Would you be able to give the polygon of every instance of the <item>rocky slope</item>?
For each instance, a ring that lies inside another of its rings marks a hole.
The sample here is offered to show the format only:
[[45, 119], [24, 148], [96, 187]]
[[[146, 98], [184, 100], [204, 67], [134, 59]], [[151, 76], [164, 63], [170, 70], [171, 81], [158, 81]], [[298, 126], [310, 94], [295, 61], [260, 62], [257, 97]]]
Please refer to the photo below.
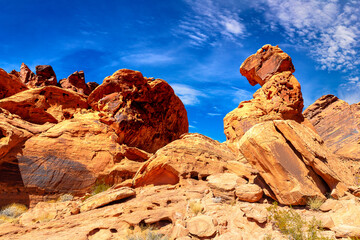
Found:
[[[2, 220], [2, 215], [8, 214], [9, 208], [0, 211], [0, 239], [152, 239], [163, 235], [171, 239], [185, 240], [198, 239], [289, 239], [295, 231], [307, 240], [310, 235], [330, 239], [352, 237], [360, 237], [360, 190], [353, 169], [349, 168], [349, 160], [333, 154], [332, 145], [324, 142], [317, 132], [318, 126], [313, 121], [319, 114], [319, 124], [325, 117], [326, 105], [319, 110], [305, 111], [302, 115], [303, 103], [300, 85], [293, 74], [295, 70], [290, 57], [277, 46], [265, 45], [241, 64], [240, 71], [252, 85], [259, 83], [261, 87], [251, 100], [242, 102], [224, 118], [224, 130], [228, 140], [224, 144], [197, 133], [188, 133], [188, 121], [184, 105], [164, 80], [147, 78], [137, 71], [121, 69], [105, 79], [101, 85], [85, 83], [83, 72], [76, 72], [57, 83], [55, 73], [47, 66], [38, 67], [35, 75], [23, 63], [20, 72], [4, 73], [0, 81], [6, 84], [13, 78], [15, 85], [8, 88], [0, 101], [0, 207], [14, 202], [26, 204], [30, 209], [18, 217]], [[95, 188], [104, 187], [105, 183], [113, 187], [102, 192], [95, 192]], [[343, 143], [342, 148], [350, 154], [356, 154], [357, 148], [347, 148]], [[290, 226], [297, 230], [285, 230]], [[274, 201], [281, 205], [272, 205]]]

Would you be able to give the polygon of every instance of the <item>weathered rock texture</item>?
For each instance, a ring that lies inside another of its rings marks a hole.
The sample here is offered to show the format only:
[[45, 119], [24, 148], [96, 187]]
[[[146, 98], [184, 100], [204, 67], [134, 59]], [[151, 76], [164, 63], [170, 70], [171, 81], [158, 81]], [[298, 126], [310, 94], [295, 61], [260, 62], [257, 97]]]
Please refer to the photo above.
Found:
[[83, 94], [88, 95], [90, 94], [92, 90], [89, 87], [85, 82], [85, 76], [83, 71], [76, 71], [67, 78], [62, 80], [60, 80], [59, 84], [60, 84], [62, 88], [67, 89]]
[[[36, 75], [23, 63], [20, 72], [11, 74], [1, 71], [4, 77], [0, 79], [0, 84], [4, 83], [4, 93], [0, 103], [0, 207], [13, 202], [21, 203], [32, 206], [39, 201], [65, 193], [82, 195], [90, 191], [97, 181], [112, 185], [132, 179], [140, 167], [152, 154], [142, 150], [138, 146], [149, 151], [154, 151], [177, 138], [188, 129], [186, 110], [169, 85], [163, 80], [152, 80], [142, 77], [140, 72], [125, 70], [117, 72], [100, 86], [91, 83], [85, 84], [83, 71], [75, 72], [57, 86], [46, 86], [56, 84], [56, 76], [50, 66], [38, 66]], [[89, 106], [86, 94], [90, 94], [92, 87], [99, 90], [88, 99], [100, 98], [95, 102], [89, 101], [93, 105]], [[118, 115], [111, 115], [109, 109]], [[113, 93], [118, 97], [112, 98]], [[124, 182], [124, 186], [131, 185]]]
[[231, 151], [226, 145], [199, 134], [185, 134], [182, 138], [171, 143], [156, 152], [139, 170], [134, 178], [134, 186], [138, 187], [151, 184], [157, 185], [170, 184], [176, 184], [182, 179], [192, 178], [205, 180], [209, 176], [213, 174], [227, 172], [232, 172], [248, 179], [254, 179], [256, 176], [256, 170], [252, 169], [248, 163], [244, 162]]
[[350, 105], [344, 101], [339, 99], [333, 95], [324, 95], [307, 108], [304, 112], [304, 116], [309, 119], [316, 129], [319, 134], [324, 140], [326, 145], [332, 152], [351, 159], [360, 159], [360, 103]]
[[283, 52], [279, 47], [275, 47], [270, 45], [265, 45], [260, 49], [258, 50], [256, 54], [252, 55], [245, 60], [242, 64], [240, 68], [240, 73], [248, 79], [249, 83], [253, 86], [257, 84], [264, 85], [272, 76], [285, 71], [290, 71], [292, 74], [295, 70], [295, 69], [292, 63], [292, 60], [289, 55]]
[[299, 122], [304, 122], [304, 117], [302, 116], [303, 102], [300, 84], [292, 74], [295, 71], [291, 61], [291, 58], [278, 47], [274, 47], [269, 45], [265, 45], [255, 54], [246, 59], [240, 68], [240, 72], [246, 77], [251, 85], [258, 83], [262, 86], [253, 96], [252, 100], [241, 102], [238, 107], [224, 117], [224, 130], [228, 143], [232, 143], [238, 141], [250, 128], [258, 123], [273, 120], [290, 119]]
[[50, 65], [39, 65], [37, 66], [36, 67], [36, 76], [37, 78], [35, 83], [34, 84], [36, 87], [41, 86], [47, 86], [52, 85], [56, 86], [57, 84], [57, 79], [55, 73]]
[[109, 116], [105, 116], [102, 120], [114, 128], [118, 136], [118, 143], [125, 144], [142, 149], [149, 152], [154, 152], [168, 143], [179, 138], [181, 134], [188, 132], [188, 125], [187, 114], [184, 106], [180, 99], [175, 95], [173, 89], [164, 80], [158, 79], [150, 79], [144, 78], [140, 72], [124, 69], [116, 71], [112, 76], [105, 78], [102, 84], [98, 87], [89, 95], [88, 102], [95, 110], [106, 112]]
[[[9, 153], [5, 162], [0, 167], [1, 174], [0, 184], [5, 187], [0, 189], [0, 202], [9, 203], [15, 199], [19, 202], [29, 204], [33, 198], [47, 194], [62, 193], [84, 194], [89, 191], [97, 180], [101, 180], [112, 185], [133, 177], [140, 166], [150, 155], [140, 150], [129, 147], [125, 145], [121, 145], [116, 142], [117, 137], [114, 131], [108, 126], [100, 122], [98, 116], [92, 112], [87, 114], [78, 114], [72, 119], [66, 120], [57, 124], [48, 130], [36, 136], [32, 137], [23, 144], [21, 148]], [[23, 138], [20, 132], [15, 143], [30, 137], [28, 132]]]
[[288, 205], [304, 205], [309, 198], [316, 197], [325, 199], [325, 195], [328, 191], [335, 197], [343, 196], [347, 189], [335, 172], [329, 166], [329, 162], [334, 160], [329, 156], [321, 138], [310, 129], [294, 121], [288, 120], [276, 120], [254, 125], [243, 137], [238, 144], [240, 151], [251, 164], [257, 169], [280, 203]]
[[7, 72], [0, 68], [0, 99], [6, 98], [11, 96], [15, 94], [23, 91], [28, 89], [20, 80], [19, 78], [13, 75], [7, 73]]
[[68, 91], [54, 86], [46, 86], [48, 87], [37, 88], [24, 91], [10, 97], [0, 100], [0, 107], [7, 110], [13, 114], [20, 116], [23, 119], [32, 123], [43, 124], [47, 122], [56, 123], [65, 119], [70, 119], [73, 115], [76, 112], [80, 109], [87, 109], [88, 105], [86, 99], [72, 91]]

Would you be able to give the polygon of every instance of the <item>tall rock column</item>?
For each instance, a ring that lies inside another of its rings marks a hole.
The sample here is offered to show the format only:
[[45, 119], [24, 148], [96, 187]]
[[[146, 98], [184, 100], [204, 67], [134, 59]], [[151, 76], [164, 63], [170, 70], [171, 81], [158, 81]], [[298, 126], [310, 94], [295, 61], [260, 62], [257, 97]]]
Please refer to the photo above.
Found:
[[265, 45], [254, 54], [247, 58], [241, 66], [240, 71], [248, 80], [251, 85], [260, 84], [261, 88], [255, 92], [252, 100], [241, 102], [238, 107], [224, 117], [224, 127], [228, 146], [237, 153], [244, 156], [251, 165], [258, 170], [261, 177], [268, 186], [268, 195], [283, 204], [292, 205], [304, 205], [309, 198], [324, 198], [327, 192], [336, 198], [343, 195], [346, 189], [335, 169], [330, 168], [336, 160], [329, 152], [320, 136], [316, 132], [311, 124], [302, 116], [303, 102], [300, 84], [293, 75], [294, 67], [289, 56], [276, 46]]

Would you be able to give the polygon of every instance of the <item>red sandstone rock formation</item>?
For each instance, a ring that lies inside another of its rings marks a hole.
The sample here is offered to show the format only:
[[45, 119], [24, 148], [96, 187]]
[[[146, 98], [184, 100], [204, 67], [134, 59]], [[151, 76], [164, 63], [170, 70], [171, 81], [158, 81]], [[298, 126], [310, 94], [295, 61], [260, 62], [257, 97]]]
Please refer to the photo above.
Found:
[[36, 80], [36, 75], [30, 70], [26, 64], [22, 63], [20, 70], [20, 80], [24, 83], [28, 85], [29, 84], [35, 84]]
[[142, 149], [149, 152], [154, 152], [170, 142], [179, 138], [181, 134], [188, 132], [188, 125], [187, 114], [184, 106], [180, 99], [176, 96], [172, 88], [165, 81], [160, 79], [150, 80], [144, 78], [140, 72], [124, 69], [117, 71], [111, 76], [105, 78], [102, 84], [98, 87], [89, 95], [88, 102], [93, 109], [104, 112], [108, 115], [101, 120], [114, 128], [118, 136], [118, 142], [124, 144]]
[[48, 87], [37, 88], [24, 91], [10, 97], [0, 100], [0, 107], [5, 109], [14, 114], [18, 115], [23, 119], [32, 123], [43, 124], [47, 122], [56, 123], [65, 119], [72, 118], [73, 114], [81, 109], [87, 109], [88, 105], [85, 98], [71, 91], [69, 91], [53, 86], [46, 86]]
[[252, 100], [241, 102], [238, 107], [224, 117], [224, 131], [229, 143], [238, 141], [250, 128], [258, 123], [273, 120], [289, 119], [304, 123], [311, 127], [311, 124], [307, 123], [302, 115], [303, 101], [300, 84], [292, 74], [295, 70], [290, 57], [278, 47], [274, 47], [270, 45], [265, 45], [253, 55], [246, 59], [240, 68], [240, 72], [246, 77], [251, 85], [259, 83], [262, 87], [254, 93]]
[[251, 164], [257, 169], [280, 203], [288, 205], [305, 205], [308, 199], [315, 197], [325, 199], [325, 194], [331, 192], [332, 196], [337, 198], [343, 196], [347, 189], [338, 176], [329, 166], [329, 161], [337, 161], [331, 157], [327, 152], [327, 150], [319, 136], [307, 127], [290, 120], [285, 121], [279, 120], [274, 120], [258, 124], [251, 128], [242, 138], [238, 144], [240, 151]]
[[209, 176], [213, 174], [227, 172], [232, 172], [241, 177], [253, 180], [256, 176], [256, 170], [252, 169], [251, 166], [235, 155], [226, 145], [199, 134], [185, 134], [181, 139], [174, 141], [157, 151], [138, 171], [132, 184], [136, 187], [152, 184], [156, 185], [171, 184], [175, 184], [184, 179], [192, 178], [205, 180]]
[[89, 87], [85, 82], [85, 76], [83, 71], [76, 71], [67, 78], [65, 79], [60, 80], [59, 84], [60, 84], [62, 88], [71, 90], [85, 95], [89, 95], [91, 93], [91, 89]]
[[14, 75], [8, 74], [7, 72], [0, 68], [0, 99], [6, 98], [11, 96], [22, 91], [27, 90], [27, 87], [21, 82], [19, 78]]
[[307, 108], [304, 112], [304, 116], [309, 119], [316, 129], [319, 134], [324, 140], [326, 145], [332, 152], [347, 158], [360, 160], [360, 103], [350, 105], [344, 101], [339, 99], [335, 96], [331, 95], [324, 95]]
[[39, 65], [37, 66], [36, 67], [36, 76], [37, 78], [35, 83], [34, 83], [38, 88], [38, 86], [42, 87], [43, 86], [47, 86], [51, 85], [56, 86], [57, 84], [57, 79], [55, 73], [50, 65]]
[[242, 65], [240, 71], [253, 86], [257, 83], [263, 86], [253, 95], [253, 100], [241, 102], [239, 106], [224, 117], [224, 127], [228, 145], [236, 152], [240, 152], [253, 167], [257, 169], [265, 183], [270, 189], [263, 189], [266, 194], [283, 204], [292, 205], [302, 205], [306, 204], [307, 199], [312, 197], [325, 198], [324, 194], [331, 191], [334, 197], [343, 196], [347, 188], [342, 182], [343, 172], [341, 166], [333, 170], [329, 167], [340, 166], [338, 160], [330, 154], [311, 124], [302, 116], [303, 102], [300, 84], [292, 74], [294, 67], [289, 56], [276, 46], [265, 45], [253, 55], [246, 59]]

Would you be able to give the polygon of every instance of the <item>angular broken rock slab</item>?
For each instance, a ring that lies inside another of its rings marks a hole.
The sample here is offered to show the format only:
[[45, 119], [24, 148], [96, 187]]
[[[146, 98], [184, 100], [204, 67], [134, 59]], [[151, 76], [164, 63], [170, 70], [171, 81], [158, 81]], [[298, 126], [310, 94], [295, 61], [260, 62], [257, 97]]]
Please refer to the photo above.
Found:
[[333, 160], [327, 156], [326, 148], [320, 137], [310, 129], [294, 121], [288, 120], [278, 120], [261, 123], [256, 125], [249, 130], [237, 144], [241, 152], [250, 163], [258, 170], [260, 175], [271, 189], [280, 203], [288, 205], [304, 205], [309, 197], [317, 197], [325, 199], [324, 194], [330, 190], [335, 197], [342, 196], [346, 189], [345, 185], [342, 183], [336, 173], [329, 168], [328, 162]]
[[80, 212], [84, 212], [89, 211], [93, 209], [98, 208], [111, 203], [117, 201], [131, 197], [136, 195], [136, 193], [134, 189], [126, 187], [122, 187], [124, 188], [114, 189], [108, 190], [97, 194], [85, 200], [80, 207]]

